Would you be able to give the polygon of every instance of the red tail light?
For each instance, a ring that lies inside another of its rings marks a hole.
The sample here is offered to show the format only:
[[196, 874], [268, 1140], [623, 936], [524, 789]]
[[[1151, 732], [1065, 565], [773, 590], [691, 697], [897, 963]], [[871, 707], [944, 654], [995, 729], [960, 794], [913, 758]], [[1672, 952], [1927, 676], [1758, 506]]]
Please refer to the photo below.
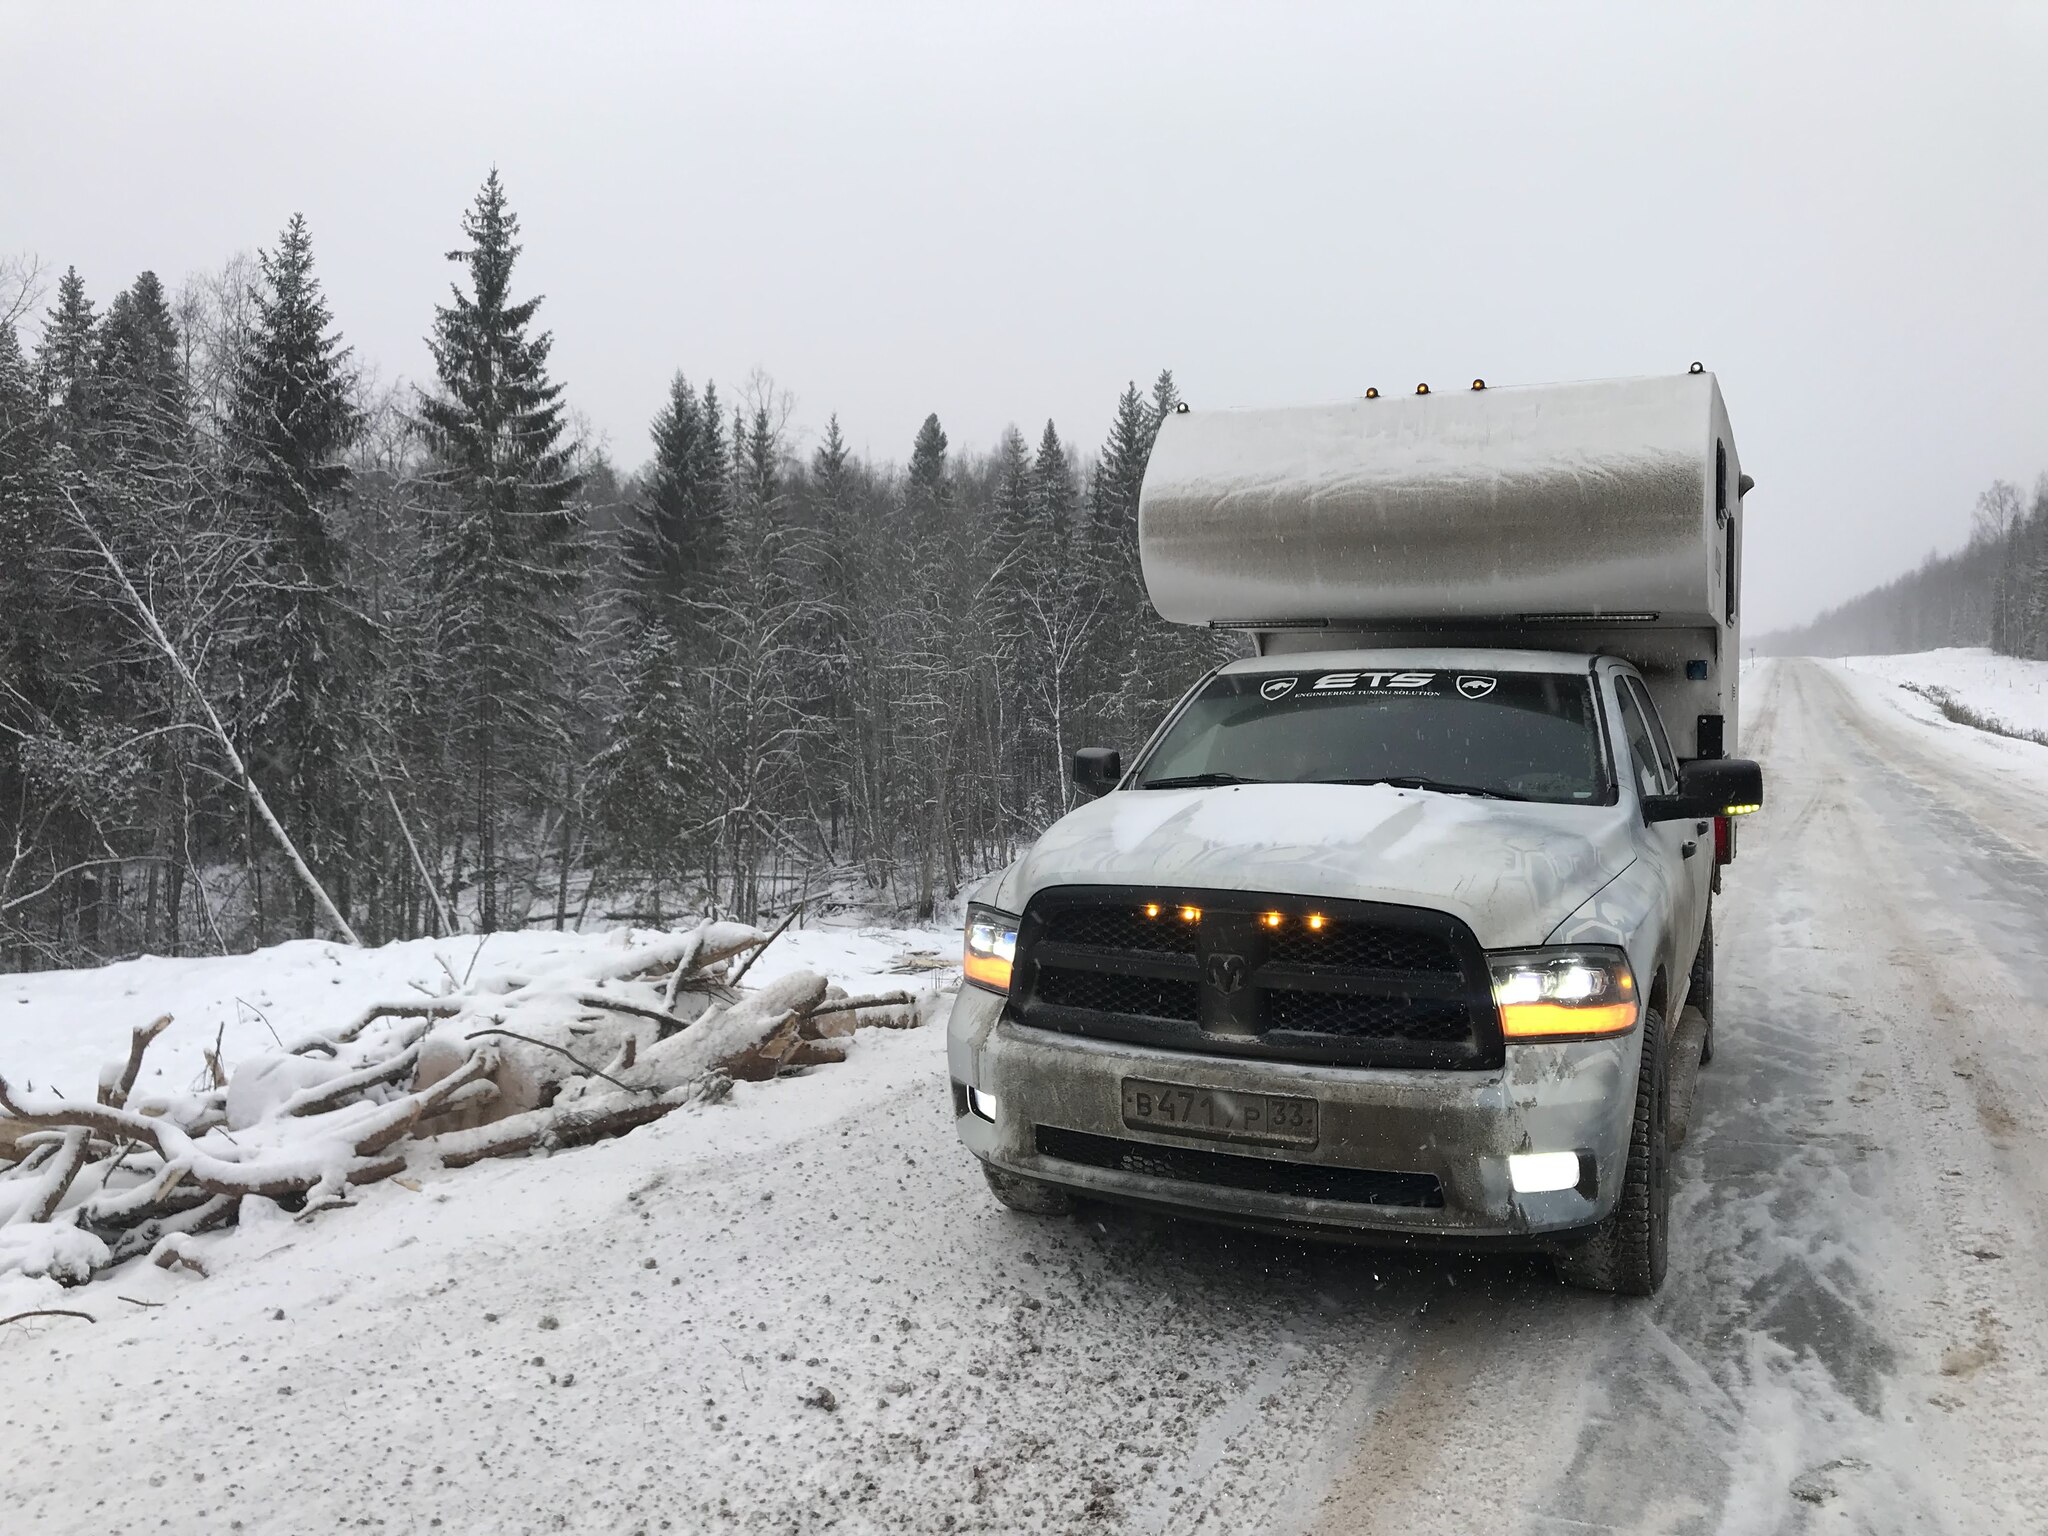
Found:
[[1716, 865], [1727, 865], [1732, 863], [1735, 855], [1733, 817], [1722, 815], [1714, 818], [1714, 839], [1715, 859]]

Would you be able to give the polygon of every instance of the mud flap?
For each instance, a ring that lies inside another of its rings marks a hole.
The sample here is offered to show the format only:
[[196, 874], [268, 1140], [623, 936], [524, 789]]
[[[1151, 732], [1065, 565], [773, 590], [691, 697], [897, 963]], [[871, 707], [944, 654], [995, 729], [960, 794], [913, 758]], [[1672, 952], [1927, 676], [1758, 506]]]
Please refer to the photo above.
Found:
[[1698, 1009], [1688, 1005], [1683, 1011], [1671, 1041], [1668, 1068], [1669, 1105], [1667, 1127], [1667, 1145], [1675, 1150], [1683, 1144], [1690, 1128], [1700, 1073], [1702, 1052], [1708, 1028], [1707, 1020]]

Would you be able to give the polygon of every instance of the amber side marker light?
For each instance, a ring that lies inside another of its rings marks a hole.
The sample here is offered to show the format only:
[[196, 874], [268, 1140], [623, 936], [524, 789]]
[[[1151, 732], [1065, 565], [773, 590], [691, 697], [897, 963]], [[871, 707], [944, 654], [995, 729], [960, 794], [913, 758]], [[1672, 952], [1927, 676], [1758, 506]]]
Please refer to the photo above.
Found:
[[1640, 1012], [1633, 975], [1620, 951], [1535, 951], [1489, 956], [1494, 994], [1504, 1037], [1510, 1040], [1586, 1039], [1625, 1033], [1637, 1024]]
[[1724, 807], [1723, 814], [1731, 816], [1744, 815], [1759, 812], [1762, 808], [1760, 804], [1735, 804]]

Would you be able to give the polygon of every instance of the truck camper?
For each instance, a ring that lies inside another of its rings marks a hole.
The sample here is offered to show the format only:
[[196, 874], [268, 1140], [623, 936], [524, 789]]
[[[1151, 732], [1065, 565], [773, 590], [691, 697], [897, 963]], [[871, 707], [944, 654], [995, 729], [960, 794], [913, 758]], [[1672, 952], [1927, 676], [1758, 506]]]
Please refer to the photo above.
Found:
[[1139, 549], [1150, 600], [1166, 620], [1245, 632], [1254, 654], [1201, 677], [1127, 763], [1117, 748], [1083, 748], [1072, 766], [1085, 802], [973, 893], [948, 1046], [957, 1129], [1004, 1205], [1053, 1215], [1078, 1196], [1132, 1202], [1227, 1222], [1402, 1244], [1540, 1249], [1569, 1281], [1633, 1295], [1654, 1292], [1666, 1270], [1673, 1147], [1699, 1066], [1713, 1056], [1713, 903], [1739, 818], [1762, 805], [1761, 770], [1737, 756], [1743, 498], [1748, 490], [1716, 379], [1697, 367], [1679, 376], [1369, 397], [1321, 407], [1177, 413], [1162, 424], [1140, 495]]

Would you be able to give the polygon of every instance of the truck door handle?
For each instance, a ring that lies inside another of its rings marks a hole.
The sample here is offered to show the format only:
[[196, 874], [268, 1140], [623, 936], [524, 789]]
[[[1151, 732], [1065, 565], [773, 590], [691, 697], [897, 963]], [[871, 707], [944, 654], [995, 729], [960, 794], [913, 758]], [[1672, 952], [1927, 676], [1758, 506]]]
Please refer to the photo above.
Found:
[[1681, 845], [1681, 853], [1683, 858], [1689, 859], [1695, 856], [1698, 846], [1697, 842], [1689, 840]]

